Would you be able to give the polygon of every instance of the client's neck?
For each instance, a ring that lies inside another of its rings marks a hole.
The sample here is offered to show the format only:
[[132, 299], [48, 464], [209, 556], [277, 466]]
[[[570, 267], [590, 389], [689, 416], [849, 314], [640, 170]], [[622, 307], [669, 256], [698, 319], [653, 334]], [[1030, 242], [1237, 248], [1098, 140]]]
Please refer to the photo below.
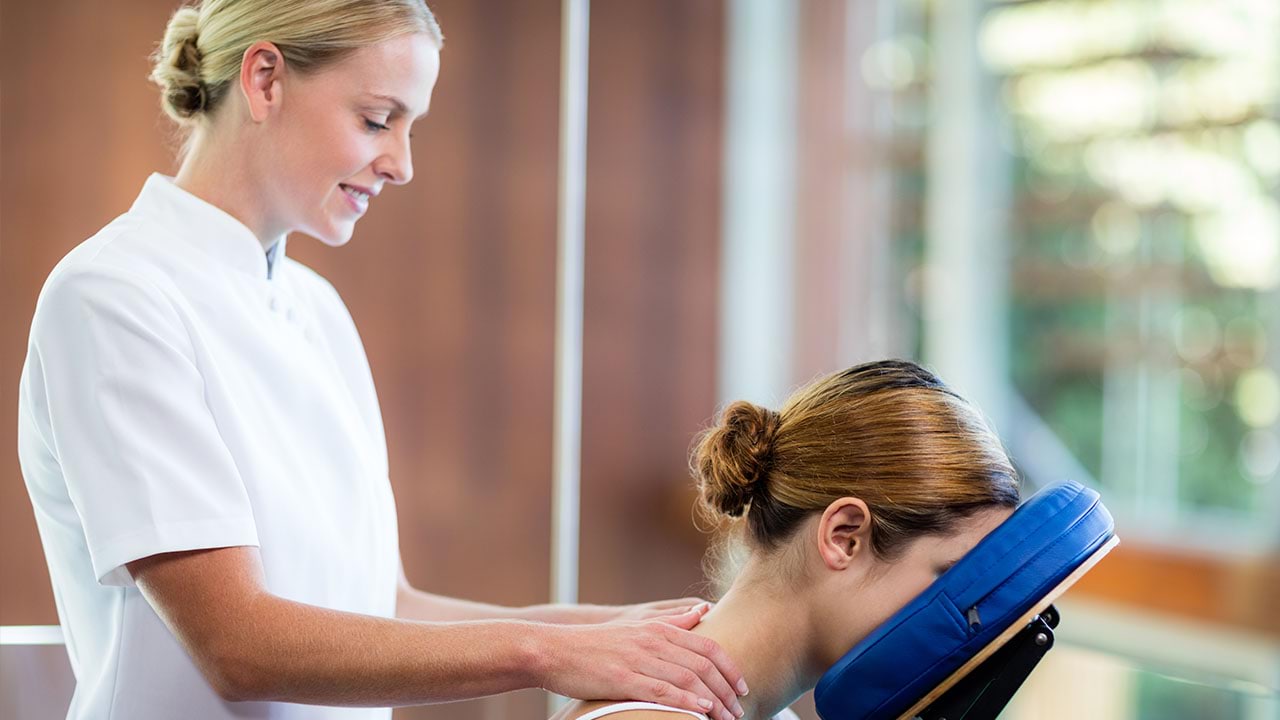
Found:
[[776, 576], [771, 576], [770, 569], [753, 561], [744, 569], [731, 588], [694, 630], [720, 644], [736, 664], [749, 685], [749, 695], [740, 699], [745, 713], [744, 720], [767, 720], [815, 685], [823, 670], [814, 663], [814, 629], [804, 603], [798, 601], [795, 593], [783, 591]]

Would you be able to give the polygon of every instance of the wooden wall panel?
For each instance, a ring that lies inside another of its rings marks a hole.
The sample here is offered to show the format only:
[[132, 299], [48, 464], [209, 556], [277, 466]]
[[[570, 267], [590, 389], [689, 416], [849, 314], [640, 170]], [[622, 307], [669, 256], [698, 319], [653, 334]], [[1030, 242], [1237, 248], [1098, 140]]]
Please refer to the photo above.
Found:
[[716, 0], [594, 0], [591, 13], [586, 249], [582, 555], [581, 596], [592, 602], [626, 602], [677, 596], [696, 590], [702, 578], [700, 561], [706, 539], [692, 528], [691, 515], [693, 496], [686, 465], [691, 438], [715, 411], [716, 327], [723, 107], [723, 8]]
[[67, 251], [128, 208], [150, 170], [170, 167], [165, 138], [168, 128], [159, 115], [158, 95], [146, 81], [148, 52], [164, 28], [169, 4], [159, 2], [103, 3], [56, 0], [46, 3], [6, 3], [0, 31], [0, 82], [4, 92], [0, 131], [0, 361], [0, 469], [0, 573], [4, 588], [0, 598], [0, 624], [54, 624], [56, 616], [47, 570], [17, 458], [17, 392], [35, 300], [48, 272]]
[[[379, 389], [386, 424], [406, 572], [416, 586], [435, 592], [510, 605], [544, 602], [549, 594], [550, 510], [554, 336], [559, 55], [559, 3], [440, 1], [431, 4], [447, 36], [431, 113], [415, 131], [415, 180], [403, 188], [389, 188], [350, 246], [336, 252], [310, 241], [295, 254], [335, 281], [359, 321]], [[398, 710], [397, 718], [461, 720], [544, 716], [546, 699], [542, 691], [527, 691], [468, 703]]]
[[[347, 247], [331, 250], [308, 238], [294, 237], [289, 252], [330, 279], [342, 293], [362, 334], [383, 403], [407, 574], [428, 590], [511, 604], [540, 602], [548, 592], [560, 2], [438, 0], [432, 4], [448, 37], [431, 116], [415, 131], [415, 181], [381, 195]], [[699, 581], [703, 537], [691, 529], [685, 455], [691, 435], [713, 411], [720, 154], [722, 13], [715, 0], [593, 3], [588, 211], [587, 364], [584, 453], [583, 598], [622, 602], [683, 593]], [[128, 207], [149, 171], [173, 172], [169, 125], [160, 113], [146, 58], [176, 3], [158, 0], [120, 4], [56, 0], [5, 5], [0, 56], [5, 94], [0, 126], [0, 405], [16, 409], [16, 389], [34, 300], [48, 271], [64, 253]], [[15, 417], [0, 413], [0, 574], [0, 624], [56, 623], [48, 578], [16, 457]], [[463, 704], [400, 711], [402, 718], [538, 717], [544, 698], [536, 691]]]
[[[512, 602], [535, 602], [546, 596], [554, 280], [559, 13], [555, 3], [511, 3], [510, 11], [492, 12], [467, 2], [433, 2], [450, 38], [431, 114], [415, 132], [415, 182], [381, 195], [349, 245], [335, 250], [296, 235], [289, 253], [327, 276], [340, 289], [360, 327], [383, 402], [409, 571], [422, 585]], [[170, 133], [146, 76], [146, 56], [173, 6], [168, 2], [137, 3], [108, 11], [103, 3], [62, 3], [6, 5], [3, 54], [5, 95], [0, 176], [0, 270], [3, 274], [3, 404], [16, 408], [16, 391], [34, 300], [48, 272], [61, 256], [129, 205], [149, 171], [175, 171], [165, 137]], [[0, 606], [0, 624], [49, 623], [56, 621], [34, 524], [16, 460], [16, 425], [11, 413], [1, 416], [4, 575], [24, 579], [7, 585]], [[513, 533], [522, 537], [522, 552], [510, 566], [528, 580], [513, 584], [511, 573], [478, 574], [471, 562], [480, 554], [497, 566], [509, 555]], [[489, 533], [475, 533], [473, 518], [487, 515], [494, 520]], [[100, 62], [86, 75], [87, 52]]]
[[415, 130], [415, 180], [405, 187], [388, 188], [350, 246], [335, 251], [306, 239], [295, 254], [335, 281], [360, 324], [383, 404], [407, 572], [416, 586], [500, 603], [534, 603], [547, 597], [549, 572], [551, 432], [555, 286], [556, 167], [559, 13], [554, 3], [504, 3], [500, 13], [489, 3], [433, 2], [447, 38], [431, 114]]
[[[382, 402], [401, 523], [402, 552], [410, 579], [430, 590], [508, 604], [540, 603], [548, 594], [559, 45], [559, 2], [432, 2], [448, 38], [431, 116], [415, 130], [415, 181], [380, 195], [348, 246], [333, 250], [300, 235], [291, 242], [290, 254], [317, 269], [339, 288], [361, 330]], [[155, 89], [146, 81], [148, 55], [176, 2], [105, 3], [63, 0], [45, 3], [6, 3], [0, 48], [5, 96], [0, 131], [0, 281], [3, 315], [0, 327], [0, 405], [13, 409], [34, 299], [48, 272], [64, 253], [128, 207], [149, 171], [176, 171]], [[0, 624], [51, 624], [57, 621], [42, 552], [16, 458], [16, 417], [0, 413], [0, 577]], [[458, 705], [400, 711], [405, 718], [537, 717], [546, 702], [538, 691]]]
[[797, 5], [798, 39], [796, 103], [795, 233], [792, 383], [799, 386], [817, 376], [840, 369], [848, 348], [840, 347], [843, 322], [845, 331], [865, 339], [866, 303], [849, 303], [850, 299], [862, 297], [853, 291], [861, 278], [849, 275], [856, 268], [863, 272], [867, 265], [850, 263], [849, 248], [870, 238], [864, 225], [856, 222], [848, 206], [850, 173], [849, 160], [850, 131], [846, 119], [849, 84], [846, 74], [846, 0], [808, 0]]

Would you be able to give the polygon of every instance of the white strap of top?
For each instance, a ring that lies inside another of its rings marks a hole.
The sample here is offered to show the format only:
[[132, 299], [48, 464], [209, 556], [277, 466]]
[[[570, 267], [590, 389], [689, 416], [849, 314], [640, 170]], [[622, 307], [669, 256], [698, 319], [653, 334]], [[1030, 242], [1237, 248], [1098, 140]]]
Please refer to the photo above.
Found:
[[[626, 702], [602, 707], [581, 716], [576, 720], [593, 720], [608, 715], [626, 711], [645, 709], [680, 713], [707, 720], [707, 716], [686, 710], [647, 702]], [[773, 720], [801, 720], [790, 708], [785, 708], [775, 715]]]
[[683, 714], [704, 720], [708, 720], [705, 715], [686, 710], [648, 702], [625, 702], [602, 707], [581, 716], [576, 720], [593, 720], [607, 715], [634, 710], [652, 710]]

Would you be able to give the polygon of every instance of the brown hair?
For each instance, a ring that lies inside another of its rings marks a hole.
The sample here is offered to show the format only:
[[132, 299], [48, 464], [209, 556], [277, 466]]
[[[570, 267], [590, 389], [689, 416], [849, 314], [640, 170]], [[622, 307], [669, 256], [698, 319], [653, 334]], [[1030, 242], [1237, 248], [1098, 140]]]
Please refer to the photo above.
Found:
[[213, 112], [239, 75], [243, 53], [255, 42], [264, 40], [276, 43], [288, 65], [304, 73], [318, 70], [357, 49], [404, 34], [423, 32], [440, 48], [444, 38], [434, 16], [423, 0], [205, 0], [176, 10], [169, 22], [162, 42], [154, 54], [151, 79], [162, 88], [162, 106], [168, 115], [184, 127]]
[[962, 519], [985, 507], [1015, 507], [1019, 501], [1018, 476], [1000, 443], [975, 407], [944, 385], [934, 374], [912, 362], [891, 360], [859, 365], [820, 379], [795, 392], [779, 413], [741, 400], [724, 408], [716, 425], [701, 434], [690, 461], [705, 512], [714, 518], [744, 518], [750, 542], [770, 550], [791, 536], [807, 515], [822, 512], [833, 500], [848, 496], [862, 498], [871, 512], [872, 548], [879, 558], [892, 561], [916, 535], [949, 532]]

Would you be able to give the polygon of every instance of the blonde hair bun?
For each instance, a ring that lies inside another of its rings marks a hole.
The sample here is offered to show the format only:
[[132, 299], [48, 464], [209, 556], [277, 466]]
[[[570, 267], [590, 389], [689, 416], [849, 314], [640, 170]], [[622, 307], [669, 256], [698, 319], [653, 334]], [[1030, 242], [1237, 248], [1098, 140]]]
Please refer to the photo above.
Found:
[[736, 401], [721, 411], [718, 423], [702, 435], [693, 454], [691, 467], [704, 503], [715, 511], [731, 517], [741, 517], [758, 493], [766, 492], [769, 467], [781, 419], [777, 412], [745, 401]]
[[207, 100], [205, 85], [201, 76], [201, 55], [198, 45], [198, 31], [199, 11], [193, 7], [182, 7], [174, 13], [167, 26], [162, 43], [153, 57], [153, 67], [150, 77], [162, 89], [162, 107], [170, 117], [179, 122], [189, 119], [204, 110]]

